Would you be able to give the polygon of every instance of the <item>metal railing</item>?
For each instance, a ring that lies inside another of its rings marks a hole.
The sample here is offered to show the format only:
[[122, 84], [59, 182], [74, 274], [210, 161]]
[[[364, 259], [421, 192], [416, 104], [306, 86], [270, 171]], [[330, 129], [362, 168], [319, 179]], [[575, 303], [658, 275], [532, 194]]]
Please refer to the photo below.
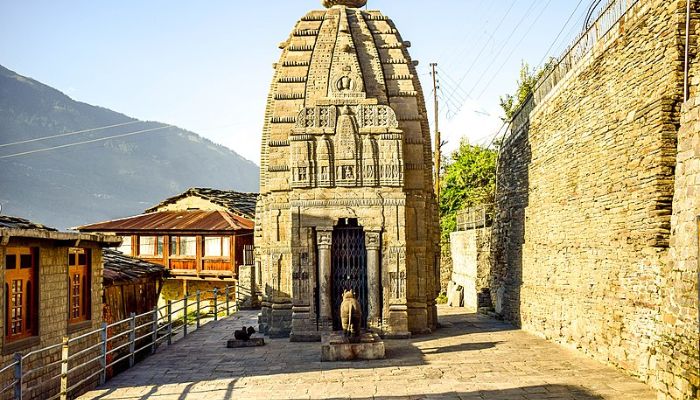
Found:
[[0, 398], [21, 399], [25, 398], [58, 399], [65, 400], [96, 383], [103, 384], [116, 372], [129, 368], [142, 358], [157, 351], [158, 347], [164, 343], [171, 346], [174, 336], [181, 332], [183, 338], [207, 322], [218, 320], [219, 316], [229, 316], [239, 310], [240, 286], [236, 284], [225, 288], [186, 294], [182, 298], [138, 315], [133, 313], [128, 318], [112, 323], [103, 323], [101, 328], [70, 338], [65, 335], [60, 343], [24, 353], [15, 353], [14, 360], [0, 369]]
[[536, 86], [534, 93], [535, 100], [539, 102], [558, 84], [575, 65], [591, 52], [593, 48], [620, 20], [639, 0], [610, 0], [605, 6], [601, 8], [594, 22], [590, 24], [566, 50], [556, 63], [551, 66], [549, 71], [546, 71]]
[[494, 214], [494, 204], [484, 204], [478, 206], [466, 208], [458, 211], [456, 217], [457, 230], [460, 231], [485, 227], [492, 225]]
[[538, 105], [564, 78], [582, 60], [592, 51], [594, 47], [621, 19], [640, 0], [609, 0], [604, 6], [597, 8], [595, 12], [589, 16], [590, 20], [596, 19], [592, 23], [588, 23], [582, 32], [555, 62], [549, 64], [536, 84], [532, 94], [521, 106], [512, 119], [512, 123], [515, 128], [514, 132], [525, 120], [534, 106], [533, 102]]

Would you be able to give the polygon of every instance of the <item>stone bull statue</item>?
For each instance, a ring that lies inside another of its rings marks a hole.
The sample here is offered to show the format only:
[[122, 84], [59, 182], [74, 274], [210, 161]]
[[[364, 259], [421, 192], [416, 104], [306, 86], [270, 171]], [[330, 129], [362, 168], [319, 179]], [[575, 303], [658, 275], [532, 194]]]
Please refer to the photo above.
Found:
[[343, 302], [341, 303], [340, 310], [341, 321], [344, 335], [352, 340], [359, 340], [361, 327], [362, 315], [361, 307], [352, 290], [346, 290], [343, 294]]

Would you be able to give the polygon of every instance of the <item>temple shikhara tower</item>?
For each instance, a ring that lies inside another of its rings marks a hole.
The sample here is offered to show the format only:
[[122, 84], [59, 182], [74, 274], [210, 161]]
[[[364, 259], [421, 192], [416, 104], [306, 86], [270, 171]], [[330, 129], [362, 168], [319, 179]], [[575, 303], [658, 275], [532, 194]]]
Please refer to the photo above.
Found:
[[353, 289], [362, 306], [364, 327], [391, 337], [408, 337], [411, 333], [430, 332], [438, 324], [434, 300], [439, 290], [439, 233], [437, 207], [433, 191], [430, 135], [424, 98], [414, 63], [408, 53], [409, 42], [403, 41], [392, 21], [377, 11], [360, 10], [367, 0], [324, 0], [325, 10], [311, 11], [297, 23], [288, 39], [279, 45], [283, 52], [275, 70], [267, 105], [262, 141], [260, 195], [257, 205], [255, 236], [258, 283], [263, 294], [260, 327], [273, 338], [291, 334], [291, 340], [311, 340], [340, 327], [339, 307], [344, 289]]

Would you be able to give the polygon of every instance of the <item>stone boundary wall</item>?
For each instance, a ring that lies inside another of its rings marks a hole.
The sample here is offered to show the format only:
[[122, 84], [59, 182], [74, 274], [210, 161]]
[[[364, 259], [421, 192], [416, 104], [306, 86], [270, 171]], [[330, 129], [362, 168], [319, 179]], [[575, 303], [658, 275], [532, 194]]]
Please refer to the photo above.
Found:
[[[670, 243], [669, 260], [662, 268], [662, 278], [666, 283], [661, 286], [662, 302], [661, 314], [662, 327], [660, 341], [657, 374], [659, 389], [673, 399], [682, 398], [700, 387], [700, 348], [698, 305], [699, 254], [700, 228], [700, 96], [696, 95], [684, 104], [681, 126], [678, 135], [678, 148]], [[696, 76], [694, 83], [696, 87], [699, 82]], [[696, 392], [696, 396], [700, 396], [700, 392]]]
[[[470, 312], [477, 312], [479, 306], [478, 295], [484, 288], [488, 289], [491, 263], [490, 258], [491, 228], [479, 228], [453, 232], [450, 235], [450, 245], [453, 267], [450, 279], [453, 287], [459, 284], [463, 289], [463, 306]], [[453, 293], [448, 290], [448, 303], [457, 306], [450, 297]]]
[[[576, 348], [597, 359], [623, 369], [675, 399], [695, 395], [697, 387], [683, 366], [699, 360], [691, 355], [676, 362], [677, 353], [663, 357], [664, 331], [668, 330], [669, 315], [694, 313], [689, 298], [697, 295], [697, 279], [670, 273], [669, 250], [672, 226], [683, 218], [671, 219], [688, 203], [674, 197], [674, 175], [676, 171], [676, 139], [681, 120], [686, 1], [649, 0], [638, 2], [541, 102], [528, 104], [527, 111], [516, 118], [511, 134], [505, 141], [499, 159], [496, 220], [493, 227], [491, 293], [496, 309], [507, 319], [544, 338]], [[672, 329], [682, 342], [698, 331], [687, 316]], [[694, 13], [690, 31], [695, 33], [699, 16]], [[683, 285], [674, 284], [674, 279], [682, 279]], [[688, 271], [688, 260], [680, 268]]]

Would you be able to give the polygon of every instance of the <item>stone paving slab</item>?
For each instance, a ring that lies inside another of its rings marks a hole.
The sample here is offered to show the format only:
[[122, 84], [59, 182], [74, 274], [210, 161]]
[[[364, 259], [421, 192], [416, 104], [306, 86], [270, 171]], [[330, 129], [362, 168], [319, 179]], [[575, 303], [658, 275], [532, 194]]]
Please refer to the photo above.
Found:
[[159, 352], [109, 381], [105, 385], [82, 396], [81, 400], [119, 400], [154, 399], [158, 400], [277, 399], [383, 399], [387, 400], [448, 399], [496, 399], [519, 400], [546, 399], [603, 399], [636, 400], [656, 399], [655, 394], [644, 384], [620, 372], [576, 352], [548, 342], [498, 321], [479, 315], [465, 313], [464, 309], [439, 307], [442, 328], [432, 335], [423, 335], [407, 340], [386, 340], [387, 357], [383, 360], [340, 362], [320, 362], [320, 343], [293, 343], [285, 339], [267, 339], [264, 347], [226, 349], [226, 340], [233, 337], [233, 330], [256, 323], [256, 312], [244, 311], [236, 316], [208, 324], [169, 347], [161, 348]]

